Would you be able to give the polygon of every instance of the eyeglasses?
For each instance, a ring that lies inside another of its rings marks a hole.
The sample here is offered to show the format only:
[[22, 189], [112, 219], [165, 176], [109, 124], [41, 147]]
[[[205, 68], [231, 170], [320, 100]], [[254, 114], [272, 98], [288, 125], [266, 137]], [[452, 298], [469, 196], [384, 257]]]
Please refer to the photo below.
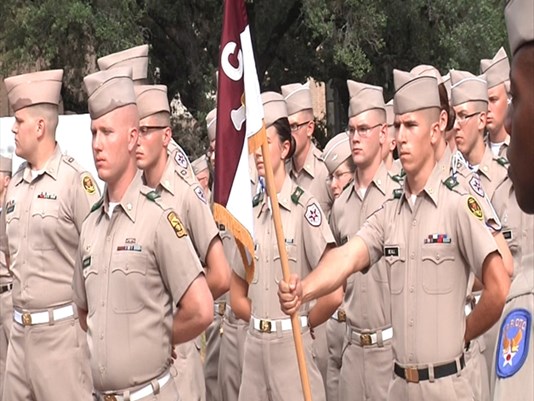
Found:
[[460, 115], [456, 114], [455, 119], [455, 121], [457, 121], [459, 125], [464, 125], [468, 122], [469, 118], [481, 113], [482, 112], [474, 112], [474, 113], [466, 115]]
[[154, 130], [159, 130], [164, 129], [169, 127], [167, 126], [140, 126], [139, 129], [139, 136], [144, 137], [149, 135]]
[[342, 177], [347, 174], [354, 174], [350, 171], [343, 171], [341, 172], [334, 172], [334, 174], [330, 174], [327, 178], [326, 181], [329, 185], [330, 184], [334, 181], [338, 181], [341, 180]]
[[353, 137], [356, 132], [357, 132], [360, 137], [363, 138], [368, 138], [371, 134], [373, 129], [376, 129], [374, 128], [384, 125], [381, 123], [379, 123], [371, 127], [365, 126], [361, 126], [356, 128], [349, 126], [346, 129], [346, 134], [351, 138]]
[[290, 125], [291, 132], [295, 132], [299, 130], [302, 127], [310, 122], [312, 120], [309, 120], [307, 121], [299, 124], [295, 123]]

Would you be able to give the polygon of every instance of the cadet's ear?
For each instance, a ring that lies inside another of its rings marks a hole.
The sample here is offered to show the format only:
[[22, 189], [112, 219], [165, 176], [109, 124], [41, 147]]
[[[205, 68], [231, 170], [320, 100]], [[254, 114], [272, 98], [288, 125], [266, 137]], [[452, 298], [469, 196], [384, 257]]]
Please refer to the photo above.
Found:
[[163, 133], [163, 144], [166, 148], [170, 142], [172, 138], [172, 131], [170, 127], [166, 127]]
[[132, 127], [128, 132], [128, 148], [129, 152], [133, 152], [137, 148], [138, 136], [139, 135], [137, 127]]
[[383, 123], [380, 129], [379, 136], [379, 142], [382, 146], [385, 142], [388, 134], [388, 128], [387, 123]]
[[437, 143], [441, 134], [440, 123], [440, 121], [435, 121], [437, 122], [432, 123], [430, 132], [431, 140], [431, 144], [434, 145]]

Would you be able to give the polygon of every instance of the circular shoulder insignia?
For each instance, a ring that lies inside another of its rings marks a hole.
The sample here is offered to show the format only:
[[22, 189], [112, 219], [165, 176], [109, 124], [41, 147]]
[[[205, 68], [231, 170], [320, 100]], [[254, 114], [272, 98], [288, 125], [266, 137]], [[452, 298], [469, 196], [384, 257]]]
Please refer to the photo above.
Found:
[[201, 187], [197, 185], [194, 190], [195, 193], [199, 199], [203, 202], [207, 204], [207, 199], [206, 201], [205, 195]]
[[178, 148], [174, 157], [175, 162], [181, 167], [185, 169], [187, 169], [189, 164], [188, 161], [187, 157], [183, 151], [181, 150], [183, 149]]
[[322, 213], [319, 207], [314, 202], [306, 207], [305, 215], [305, 219], [307, 220], [309, 224], [315, 227], [319, 227], [321, 225], [322, 221]]
[[524, 309], [514, 309], [507, 314], [501, 325], [498, 341], [495, 362], [496, 363], [495, 370], [498, 377], [505, 378], [512, 376], [521, 369], [527, 357], [529, 349], [529, 341], [531, 334], [531, 316], [530, 312]]
[[467, 199], [467, 205], [468, 209], [472, 215], [474, 215], [477, 219], [482, 220], [483, 220], [484, 216], [483, 212], [480, 206], [477, 201], [473, 196], [469, 196]]
[[469, 182], [469, 184], [472, 189], [478, 196], [482, 197], [486, 196], [482, 186], [479, 175], [477, 174], [472, 174], [472, 176]]
[[86, 173], [82, 175], [82, 184], [84, 189], [87, 193], [91, 195], [95, 193], [96, 190], [95, 187], [94, 183], [90, 175]]

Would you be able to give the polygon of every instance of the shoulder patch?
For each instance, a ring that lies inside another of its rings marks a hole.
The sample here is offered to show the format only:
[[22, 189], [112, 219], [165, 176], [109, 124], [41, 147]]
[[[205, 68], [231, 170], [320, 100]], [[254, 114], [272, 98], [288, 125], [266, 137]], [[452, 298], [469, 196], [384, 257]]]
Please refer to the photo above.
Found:
[[201, 187], [197, 185], [194, 190], [194, 191], [197, 196], [203, 203], [207, 204], [207, 200], [206, 200], [204, 192]]
[[315, 227], [319, 227], [321, 225], [322, 221], [322, 213], [320, 209], [316, 203], [312, 203], [306, 207], [305, 215], [305, 219], [307, 220], [309, 224]]
[[293, 203], [298, 204], [300, 199], [304, 192], [304, 190], [299, 186], [297, 186], [297, 187], [291, 196], [291, 201], [292, 199]]
[[507, 378], [512, 376], [520, 370], [524, 363], [528, 355], [529, 349], [529, 340], [531, 335], [531, 324], [532, 320], [531, 313], [525, 309], [514, 309], [507, 314], [502, 323], [500, 329], [495, 360], [495, 369], [496, 373], [499, 378]]
[[468, 209], [472, 215], [474, 215], [477, 219], [482, 220], [484, 219], [484, 215], [482, 210], [479, 204], [476, 199], [472, 196], [468, 196], [467, 201], [467, 205]]
[[95, 211], [101, 207], [104, 201], [104, 196], [102, 196], [91, 208], [90, 213], [94, 212]]
[[451, 190], [458, 185], [459, 185], [457, 178], [453, 175], [451, 175], [444, 181], [443, 182], [446, 187], [450, 190]]
[[96, 191], [95, 185], [92, 178], [88, 173], [84, 173], [81, 178], [82, 184], [84, 189], [88, 194], [93, 195]]
[[187, 157], [183, 151], [181, 150], [183, 149], [178, 148], [174, 157], [175, 162], [181, 167], [185, 169], [187, 169], [189, 165], [189, 163]]
[[495, 159], [501, 166], [506, 167], [509, 163], [509, 162], [506, 158], [502, 157], [500, 157]]
[[172, 211], [167, 215], [167, 219], [174, 230], [178, 238], [180, 238], [184, 237], [188, 235], [186, 230], [183, 224], [179, 218], [174, 211]]
[[478, 196], [482, 197], [486, 196], [482, 186], [479, 175], [477, 174], [473, 174], [469, 182], [469, 184], [472, 189]]

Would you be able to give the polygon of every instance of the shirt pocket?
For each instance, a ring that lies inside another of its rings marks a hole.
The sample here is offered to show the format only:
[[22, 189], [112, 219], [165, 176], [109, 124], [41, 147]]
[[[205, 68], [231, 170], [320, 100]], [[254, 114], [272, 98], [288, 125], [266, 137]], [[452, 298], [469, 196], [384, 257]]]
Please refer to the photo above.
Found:
[[[301, 279], [304, 277], [304, 272], [300, 272], [297, 268], [298, 265], [297, 260], [297, 246], [292, 243], [286, 243], [285, 246], [288, 259], [290, 274], [295, 273], [299, 275]], [[274, 256], [273, 263], [275, 282], [277, 285], [283, 278], [283, 272], [282, 270], [280, 253], [277, 245], [275, 243], [273, 251]]]
[[422, 246], [421, 253], [423, 272], [423, 278], [422, 282], [424, 291], [429, 294], [446, 294], [452, 291], [454, 285], [457, 278], [456, 269], [454, 269], [453, 263], [455, 260], [455, 252], [453, 246], [446, 244], [430, 244]]
[[147, 258], [145, 254], [138, 252], [121, 251], [114, 254], [112, 258], [109, 296], [114, 312], [123, 314], [136, 313], [142, 310], [145, 305], [145, 297], [149, 296], [147, 289]]
[[38, 206], [32, 211], [31, 227], [30, 244], [33, 249], [41, 251], [52, 250], [56, 249], [56, 245], [54, 240], [57, 236], [59, 212], [59, 202], [56, 200], [50, 201], [37, 202]]
[[[7, 213], [5, 209], [0, 212], [2, 213], [6, 213], [5, 219], [6, 219], [6, 232], [8, 240], [9, 246], [9, 250], [10, 254], [14, 254], [18, 251], [19, 247], [25, 240], [22, 236], [22, 227], [20, 219], [20, 206], [18, 204], [11, 212]], [[13, 240], [9, 241], [9, 238], [16, 239], [20, 239], [17, 241]]]
[[[389, 280], [390, 290], [392, 294], [401, 294], [403, 291], [405, 278], [406, 266], [406, 252], [404, 246], [394, 245], [384, 245], [384, 258], [387, 264], [387, 269], [389, 273]], [[388, 249], [396, 249], [396, 252], [387, 252]]]

